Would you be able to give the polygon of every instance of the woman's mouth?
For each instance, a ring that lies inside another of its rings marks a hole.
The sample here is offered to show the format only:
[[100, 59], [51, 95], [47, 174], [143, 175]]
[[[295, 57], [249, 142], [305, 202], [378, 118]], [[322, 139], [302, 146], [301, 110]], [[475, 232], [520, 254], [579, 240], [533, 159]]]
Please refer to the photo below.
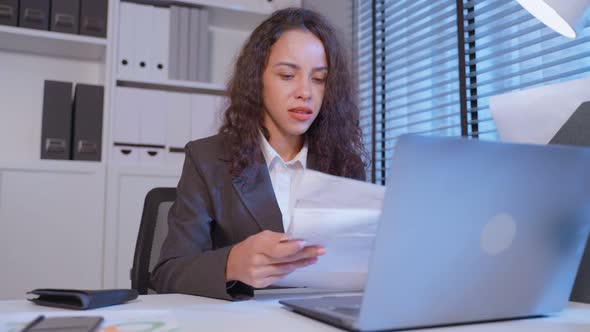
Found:
[[310, 108], [304, 107], [296, 107], [288, 110], [290, 116], [296, 120], [305, 121], [311, 118], [313, 114], [313, 112]]

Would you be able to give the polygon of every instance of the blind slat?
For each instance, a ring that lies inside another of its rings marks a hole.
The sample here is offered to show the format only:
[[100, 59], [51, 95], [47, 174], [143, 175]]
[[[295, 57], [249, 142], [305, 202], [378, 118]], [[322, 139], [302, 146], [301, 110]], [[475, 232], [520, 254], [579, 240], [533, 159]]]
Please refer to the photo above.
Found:
[[[503, 3], [498, 2], [496, 5], [486, 8], [488, 10], [477, 10], [477, 15], [482, 16], [489, 11], [500, 8], [505, 6], [506, 8], [503, 9], [482, 19], [481, 17], [476, 20], [474, 18], [474, 23], [466, 25], [466, 30], [467, 32], [475, 30], [480, 29], [485, 26], [496, 23], [503, 18], [508, 17], [520, 6], [516, 1], [512, 1], [508, 3]], [[466, 20], [475, 17], [476, 12], [472, 12], [468, 17], [465, 17]]]
[[[531, 15], [527, 13], [509, 21], [498, 24], [492, 27], [494, 28], [486, 29], [486, 31], [481, 32], [477, 33], [475, 37], [471, 37], [466, 39], [466, 43], [472, 42], [476, 39], [483, 38], [495, 34], [499, 31], [505, 30], [517, 25], [534, 20], [535, 18], [531, 16]], [[466, 28], [466, 32], [470, 32], [474, 31], [474, 26], [470, 25]]]
[[[491, 47], [495, 48], [494, 52], [489, 52], [489, 54], [477, 57], [475, 60], [471, 60], [467, 62], [468, 66], [476, 64], [478, 62], [480, 62], [497, 57], [497, 53], [501, 53], [503, 54], [516, 52], [524, 48], [536, 45], [540, 43], [547, 42], [557, 38], [560, 35], [554, 34], [550, 35], [544, 35], [540, 37], [524, 42], [517, 43], [516, 45], [510, 45], [506, 47], [502, 48], [497, 47], [504, 42], [512, 41], [513, 38], [496, 41], [488, 43], [485, 47], [475, 47], [471, 49], [469, 54], [472, 54], [479, 50], [482, 54], [486, 50]], [[522, 38], [522, 35], [515, 34], [514, 38]], [[536, 32], [536, 30], [530, 32]]]
[[458, 99], [457, 101], [453, 101], [436, 105], [429, 107], [401, 114], [402, 115], [393, 115], [387, 114], [387, 118], [388, 120], [392, 120], [401, 118], [405, 117], [409, 115], [415, 115], [439, 109], [442, 109], [453, 106], [459, 106]]
[[[415, 85], [419, 83], [430, 81], [435, 77], [439, 77], [439, 79], [443, 79], [457, 72], [457, 68], [447, 68], [430, 74], [423, 72], [418, 72], [414, 75], [423, 74], [427, 74], [426, 76], [422, 76], [408, 80], [407, 79], [409, 78], [405, 77], [396, 77], [389, 79], [385, 80], [384, 83], [390, 85], [389, 91], [390, 90], [394, 91], [399, 90], [404, 90]], [[434, 83], [426, 88], [433, 88], [442, 84], [450, 84], [459, 82], [456, 76], [446, 80]], [[366, 85], [358, 91], [362, 94], [372, 89], [372, 85]], [[425, 88], [413, 90], [406, 92], [403, 94], [408, 95], [420, 92], [420, 90], [424, 90]], [[398, 84], [393, 84], [396, 82], [402, 81], [407, 80], [407, 81]]]
[[[441, 58], [438, 56], [454, 51], [456, 47], [451, 47], [454, 45], [444, 45], [432, 48], [429, 52], [425, 51], [419, 53], [424, 53], [419, 55], [417, 53], [411, 58], [398, 57], [393, 53], [389, 55], [384, 63], [380, 64], [393, 69], [391, 73], [406, 70], [419, 63], [425, 62], [425, 64], [417, 68], [411, 68], [416, 72], [422, 71], [430, 69], [434, 66], [440, 65], [444, 63], [456, 63], [457, 54], [451, 54]], [[364, 57], [359, 63], [360, 68], [367, 69], [372, 63], [372, 59], [369, 57]], [[429, 63], [426, 63], [426, 60], [433, 60]], [[446, 69], [442, 70], [446, 72]]]
[[[539, 58], [553, 53], [560, 52], [578, 45], [590, 42], [590, 35], [581, 38], [575, 39], [575, 40], [554, 46], [553, 47], [545, 48], [539, 51], [527, 54], [518, 58], [500, 62], [496, 62], [491, 66], [485, 69], [481, 69], [471, 73], [468, 75], [474, 77], [477, 75], [481, 75], [488, 72], [492, 71], [497, 70], [498, 67], [505, 67], [510, 66], [516, 64], [521, 64], [527, 61]], [[484, 61], [478, 62], [476, 60], [476, 64]]]
[[500, 82], [501, 81], [506, 80], [533, 73], [548, 69], [554, 67], [563, 65], [577, 60], [584, 59], [590, 57], [590, 49], [589, 51], [574, 55], [546, 62], [542, 64], [511, 73], [502, 75], [498, 75], [493, 78], [486, 80], [480, 81], [477, 83], [468, 85], [469, 89], [483, 86]]
[[[477, 15], [479, 16], [487, 13], [507, 5], [513, 5], [512, 0], [508, 1], [502, 1], [497, 0], [493, 1], [479, 1], [479, 5], [477, 7]], [[472, 10], [474, 6], [464, 5], [464, 10], [468, 13], [463, 16], [466, 21], [475, 19], [476, 12]], [[513, 6], [511, 9], [514, 10]]]
[[468, 97], [468, 101], [475, 101], [480, 98], [489, 97], [498, 94], [506, 93], [512, 91], [519, 90], [523, 88], [536, 86], [542, 83], [548, 83], [552, 82], [569, 77], [584, 73], [590, 72], [590, 65], [578, 69], [572, 70], [557, 74], [541, 78], [524, 83], [502, 88], [482, 94], [476, 96]]
[[418, 125], [435, 121], [435, 120], [439, 120], [446, 119], [453, 117], [458, 117], [460, 112], [454, 111], [456, 112], [452, 112], [436, 116], [430, 117], [426, 119], [418, 121], [414, 121], [408, 122], [403, 125], [400, 125], [392, 127], [388, 127], [386, 126], [385, 132], [387, 132], [403, 128], [407, 128]]

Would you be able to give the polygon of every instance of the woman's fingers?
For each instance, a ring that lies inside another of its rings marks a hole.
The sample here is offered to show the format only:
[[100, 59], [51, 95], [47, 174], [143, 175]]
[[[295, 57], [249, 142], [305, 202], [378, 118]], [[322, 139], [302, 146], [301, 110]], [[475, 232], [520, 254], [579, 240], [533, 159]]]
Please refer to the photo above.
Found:
[[318, 259], [314, 257], [312, 258], [306, 258], [286, 263], [272, 264], [258, 267], [254, 273], [253, 278], [259, 280], [274, 276], [280, 275], [284, 276], [300, 268], [313, 264], [317, 263]]
[[257, 288], [265, 288], [277, 282], [282, 278], [284, 277], [284, 275], [280, 275], [278, 276], [274, 276], [266, 277], [266, 278], [255, 281], [254, 284], [251, 284], [252, 287]]
[[325, 254], [325, 249], [320, 246], [308, 246], [299, 251], [294, 254], [282, 257], [277, 258], [269, 257], [269, 261], [274, 264], [281, 263], [286, 263], [296, 261], [303, 259], [316, 257]]
[[298, 268], [304, 267], [317, 262], [317, 256], [324, 254], [325, 248], [318, 246], [311, 246], [305, 247], [305, 242], [302, 240], [289, 240], [285, 234], [268, 231], [263, 231], [237, 244], [229, 253], [226, 274], [226, 279], [231, 280], [239, 280], [254, 287], [260, 288], [265, 287], [277, 281], [284, 276], [292, 272]]
[[269, 231], [264, 231], [249, 238], [248, 240], [252, 242], [253, 249], [258, 253], [262, 253], [268, 256], [277, 258], [291, 255], [301, 250], [305, 245], [303, 240], [289, 240], [286, 234]]
[[[317, 258], [308, 258], [286, 263], [274, 264], [263, 266], [258, 267], [251, 277], [253, 281], [251, 285], [258, 288], [265, 287], [279, 280], [286, 275], [296, 270], [296, 269], [311, 265], [317, 263]], [[269, 283], [267, 282], [272, 279], [273, 281]]]
[[[254, 250], [259, 253], [261, 253], [270, 258], [269, 263], [275, 263], [288, 262], [310, 257], [314, 257], [324, 254], [324, 249], [319, 246], [311, 246], [305, 247], [305, 240], [289, 240], [285, 234], [268, 231], [264, 231], [252, 237]], [[258, 266], [264, 264], [264, 262], [257, 262]]]
[[293, 255], [305, 248], [305, 242], [301, 240], [295, 240], [293, 241], [288, 241], [276, 242], [264, 251], [261, 252], [263, 253], [271, 258], [277, 259]]

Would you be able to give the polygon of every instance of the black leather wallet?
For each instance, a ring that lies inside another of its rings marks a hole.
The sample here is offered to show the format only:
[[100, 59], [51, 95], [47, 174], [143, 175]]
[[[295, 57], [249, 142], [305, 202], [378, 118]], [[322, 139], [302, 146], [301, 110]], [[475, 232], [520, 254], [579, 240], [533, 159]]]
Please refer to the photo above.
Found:
[[69, 309], [82, 310], [90, 309], [119, 304], [138, 298], [138, 292], [133, 289], [119, 289], [97, 290], [54, 289], [36, 289], [27, 293], [37, 295], [39, 297], [28, 300], [36, 304], [46, 306]]

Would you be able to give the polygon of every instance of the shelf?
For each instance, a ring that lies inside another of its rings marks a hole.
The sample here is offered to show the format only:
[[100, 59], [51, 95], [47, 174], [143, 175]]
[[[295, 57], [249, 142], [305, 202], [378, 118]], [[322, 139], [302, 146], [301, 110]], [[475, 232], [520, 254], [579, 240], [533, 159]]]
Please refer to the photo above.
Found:
[[206, 6], [216, 8], [228, 9], [234, 11], [255, 13], [262, 14], [269, 14], [273, 12], [273, 7], [271, 3], [267, 1], [253, 0], [246, 0], [239, 3], [234, 0], [183, 0], [184, 3], [198, 5]]
[[118, 173], [120, 175], [126, 175], [149, 176], [163, 176], [170, 177], [168, 176], [180, 177], [182, 170], [182, 166], [176, 167], [169, 165], [164, 164], [160, 166], [135, 165], [123, 164], [119, 164], [111, 163], [109, 166], [109, 173], [114, 172]]
[[117, 82], [117, 86], [151, 89], [171, 91], [193, 93], [205, 93], [223, 95], [226, 93], [225, 86], [220, 84], [200, 82], [175, 80], [160, 80], [162, 81], [151, 80], [118, 79]]
[[50, 31], [38, 30], [26, 28], [0, 25], [0, 49], [19, 52], [28, 52], [34, 54], [47, 55], [60, 57], [86, 60], [101, 61], [105, 59], [105, 52], [107, 43], [106, 39], [102, 38], [84, 36]]
[[209, 12], [209, 25], [232, 29], [251, 31], [272, 13], [279, 9], [289, 7], [301, 7], [301, 0], [276, 0], [272, 1], [266, 0], [123, 0], [128, 1], [161, 6], [169, 6], [174, 5], [194, 7], [206, 7]]
[[128, 1], [168, 6], [173, 4], [177, 5], [200, 6], [210, 7], [212, 9], [225, 9], [238, 12], [267, 15], [280, 8], [283, 8], [291, 6], [301, 6], [301, 0], [275, 0], [274, 2], [267, 0], [187, 0], [125, 0]]
[[102, 171], [105, 167], [104, 163], [100, 162], [69, 160], [32, 160], [30, 161], [0, 161], [0, 171], [22, 171], [45, 172], [68, 173], [80, 173], [84, 174], [91, 173], [96, 173]]

